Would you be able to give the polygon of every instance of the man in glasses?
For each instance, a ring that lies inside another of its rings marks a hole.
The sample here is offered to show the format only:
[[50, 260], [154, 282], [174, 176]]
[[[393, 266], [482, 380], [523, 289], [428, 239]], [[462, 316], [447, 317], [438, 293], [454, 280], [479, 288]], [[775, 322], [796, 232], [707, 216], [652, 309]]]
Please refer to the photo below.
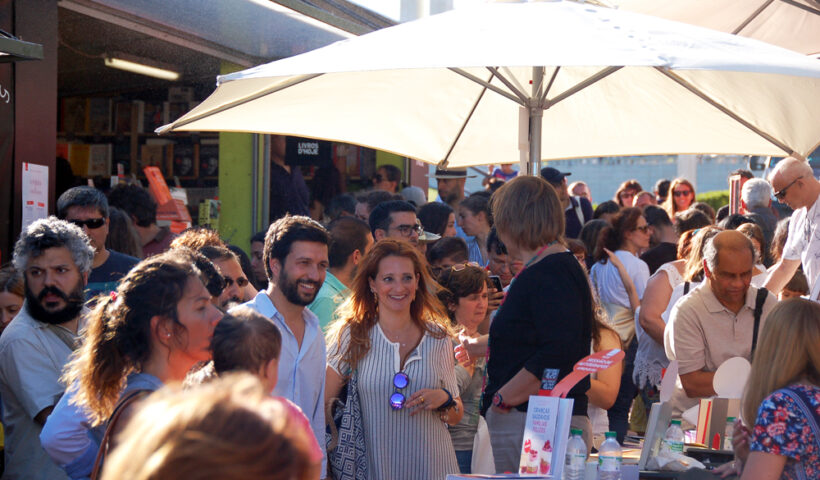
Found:
[[375, 207], [369, 217], [369, 225], [374, 238], [377, 241], [386, 238], [393, 238], [407, 241], [417, 246], [419, 245], [419, 237], [423, 230], [419, 222], [417, 222], [416, 211], [411, 203], [404, 201], [397, 200], [382, 203]]
[[801, 265], [809, 284], [810, 298], [817, 301], [820, 290], [820, 284], [817, 280], [820, 273], [820, 213], [820, 200], [820, 183], [814, 178], [811, 166], [805, 161], [792, 157], [787, 157], [779, 162], [771, 173], [768, 179], [772, 186], [775, 198], [794, 209], [789, 226], [789, 231], [782, 257], [768, 276], [765, 287], [774, 293], [779, 293]]
[[81, 228], [88, 237], [94, 250], [94, 258], [85, 291], [85, 298], [89, 300], [99, 294], [107, 294], [111, 291], [115, 290], [119, 281], [132, 267], [138, 263], [139, 259], [106, 248], [106, 242], [109, 226], [109, 209], [108, 202], [104, 194], [97, 189], [87, 186], [80, 186], [69, 189], [58, 198], [56, 207], [58, 217]]
[[224, 281], [224, 287], [221, 293], [218, 297], [214, 297], [212, 301], [216, 306], [225, 311], [245, 301], [243, 293], [244, 288], [249, 284], [249, 280], [245, 276], [238, 259], [236, 255], [227, 248], [218, 246], [205, 246], [199, 250], [201, 254], [210, 260], [218, 270]]

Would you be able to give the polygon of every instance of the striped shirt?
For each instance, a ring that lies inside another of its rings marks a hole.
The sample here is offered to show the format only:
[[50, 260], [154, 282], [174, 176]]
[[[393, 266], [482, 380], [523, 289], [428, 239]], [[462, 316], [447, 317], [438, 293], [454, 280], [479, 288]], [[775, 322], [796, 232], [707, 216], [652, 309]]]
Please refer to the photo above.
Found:
[[[369, 478], [392, 480], [444, 479], [447, 474], [459, 473], [454, 449], [446, 426], [436, 411], [425, 411], [411, 417], [409, 409], [392, 410], [388, 398], [394, 393], [393, 376], [401, 370], [400, 345], [389, 341], [378, 323], [369, 331], [370, 349], [358, 365], [358, 383], [367, 450]], [[419, 389], [446, 388], [455, 398], [459, 396], [454, 367], [452, 341], [446, 337], [438, 339], [425, 332], [421, 342], [407, 358], [403, 370], [410, 379], [409, 386], [402, 390], [406, 398]], [[350, 374], [350, 366], [342, 359], [349, 343], [349, 331], [344, 331], [340, 344], [329, 345], [328, 365], [344, 377]]]

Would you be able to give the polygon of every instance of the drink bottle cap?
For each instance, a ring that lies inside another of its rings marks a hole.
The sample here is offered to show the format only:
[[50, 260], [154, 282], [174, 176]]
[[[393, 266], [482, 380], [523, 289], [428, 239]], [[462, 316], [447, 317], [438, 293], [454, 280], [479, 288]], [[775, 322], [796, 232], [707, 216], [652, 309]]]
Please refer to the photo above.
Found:
[[681, 420], [679, 420], [675, 419], [677, 420], [673, 420], [672, 419], [671, 424], [680, 426], [681, 424]]
[[605, 438], [616, 438], [617, 435], [616, 432], [610, 431], [605, 433]]
[[579, 436], [583, 434], [583, 430], [574, 428], [570, 430], [572, 436], [573, 435], [579, 435]]
[[736, 418], [734, 417], [727, 417], [727, 422], [734, 422]]

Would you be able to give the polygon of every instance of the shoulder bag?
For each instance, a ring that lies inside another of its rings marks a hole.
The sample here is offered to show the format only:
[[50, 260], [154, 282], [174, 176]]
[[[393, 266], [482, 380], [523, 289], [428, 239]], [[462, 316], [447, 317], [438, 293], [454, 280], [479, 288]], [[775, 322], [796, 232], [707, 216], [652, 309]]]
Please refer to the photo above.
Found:
[[361, 408], [357, 385], [358, 375], [355, 369], [349, 380], [338, 398], [333, 399], [329, 404], [327, 414], [329, 432], [326, 436], [327, 457], [330, 477], [336, 480], [368, 480], [366, 447]]

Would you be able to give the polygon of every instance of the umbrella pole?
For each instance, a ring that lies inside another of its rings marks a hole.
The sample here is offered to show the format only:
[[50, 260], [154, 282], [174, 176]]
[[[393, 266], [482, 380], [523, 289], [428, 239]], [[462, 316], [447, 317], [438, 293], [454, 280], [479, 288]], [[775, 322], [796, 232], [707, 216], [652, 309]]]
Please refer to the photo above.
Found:
[[541, 67], [533, 67], [532, 74], [532, 95], [528, 101], [529, 119], [529, 160], [527, 166], [527, 175], [539, 176], [541, 167], [541, 143], [542, 127], [543, 109], [538, 103], [541, 93], [542, 82], [544, 77], [545, 69], [542, 65]]

